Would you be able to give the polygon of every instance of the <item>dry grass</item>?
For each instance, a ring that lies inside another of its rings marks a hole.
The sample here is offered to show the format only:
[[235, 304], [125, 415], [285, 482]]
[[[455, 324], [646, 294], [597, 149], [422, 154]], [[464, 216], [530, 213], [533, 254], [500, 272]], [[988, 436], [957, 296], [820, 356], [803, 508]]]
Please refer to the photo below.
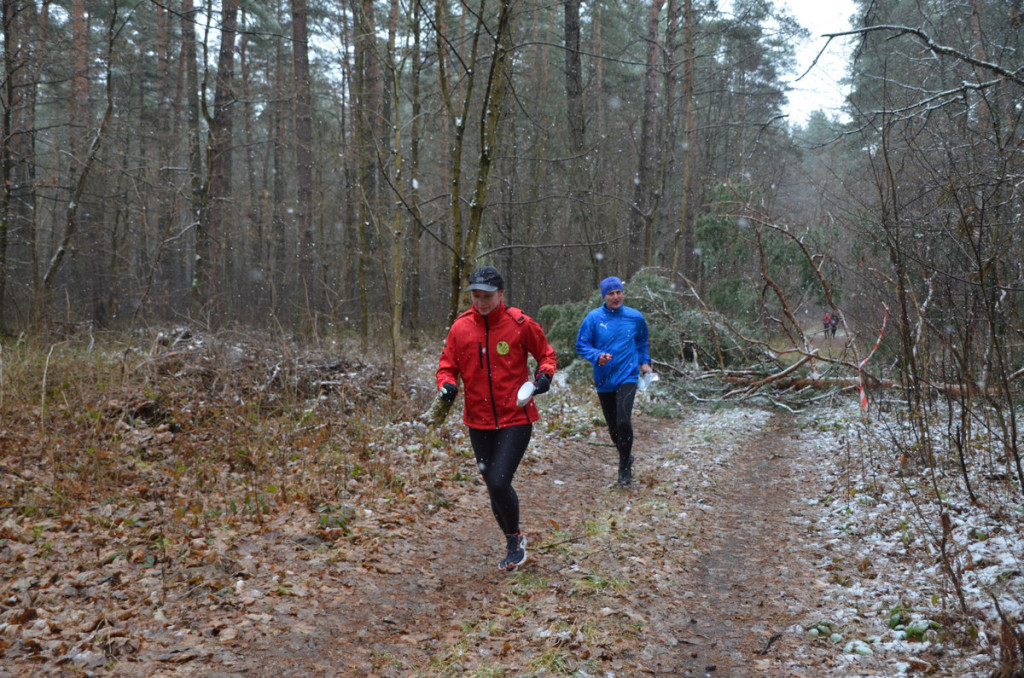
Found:
[[[387, 385], [384, 368], [334, 355], [307, 353], [282, 344], [196, 336], [182, 332], [127, 342], [122, 339], [97, 348], [67, 342], [45, 346], [22, 342], [4, 347], [0, 388], [0, 441], [4, 478], [0, 503], [7, 511], [54, 516], [82, 507], [150, 499], [155, 493], [178, 498], [180, 527], [185, 530], [214, 516], [260, 520], [275, 504], [302, 501], [312, 506], [339, 501], [338, 491], [353, 474], [371, 474], [385, 491], [394, 483], [385, 466], [374, 463], [370, 438], [377, 417], [409, 418], [421, 405], [412, 398], [391, 398], [381, 407]], [[225, 502], [211, 507], [211, 490]]]

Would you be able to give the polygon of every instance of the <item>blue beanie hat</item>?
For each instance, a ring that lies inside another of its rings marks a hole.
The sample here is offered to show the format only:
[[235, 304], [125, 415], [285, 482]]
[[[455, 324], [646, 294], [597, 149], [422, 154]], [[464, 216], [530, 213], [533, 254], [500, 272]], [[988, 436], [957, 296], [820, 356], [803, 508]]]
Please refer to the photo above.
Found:
[[623, 290], [623, 283], [618, 277], [612, 276], [603, 279], [600, 286], [601, 292], [601, 296], [603, 297], [613, 290]]

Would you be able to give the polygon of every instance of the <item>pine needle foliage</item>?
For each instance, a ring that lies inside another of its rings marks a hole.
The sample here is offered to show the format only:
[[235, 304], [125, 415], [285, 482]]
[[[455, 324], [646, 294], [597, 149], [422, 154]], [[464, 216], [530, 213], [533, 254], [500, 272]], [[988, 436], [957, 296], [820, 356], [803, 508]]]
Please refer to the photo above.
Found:
[[542, 306], [538, 311], [537, 318], [544, 328], [549, 342], [556, 351], [559, 369], [566, 367], [578, 358], [575, 349], [576, 338], [580, 326], [587, 313], [601, 303], [600, 294], [594, 294], [589, 300]]

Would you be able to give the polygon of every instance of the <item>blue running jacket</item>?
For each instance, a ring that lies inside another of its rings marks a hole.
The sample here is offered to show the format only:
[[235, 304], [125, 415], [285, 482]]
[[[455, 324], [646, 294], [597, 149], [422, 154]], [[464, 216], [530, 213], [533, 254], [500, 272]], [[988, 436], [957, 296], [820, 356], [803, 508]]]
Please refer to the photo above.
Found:
[[[575, 348], [578, 355], [592, 363], [595, 387], [598, 392], [613, 392], [622, 384], [638, 381], [640, 365], [650, 363], [647, 324], [642, 314], [635, 309], [624, 305], [613, 311], [603, 304], [587, 314], [579, 329]], [[609, 353], [613, 358], [603, 366], [596, 365], [601, 353]]]

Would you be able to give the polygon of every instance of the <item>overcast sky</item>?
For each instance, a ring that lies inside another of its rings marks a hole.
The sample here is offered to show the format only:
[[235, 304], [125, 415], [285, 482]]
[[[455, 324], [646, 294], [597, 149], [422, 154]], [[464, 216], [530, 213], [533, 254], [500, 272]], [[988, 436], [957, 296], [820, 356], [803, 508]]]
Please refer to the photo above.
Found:
[[[822, 108], [829, 116], [838, 114], [847, 90], [839, 83], [846, 76], [846, 63], [850, 48], [849, 40], [842, 43], [834, 39], [814, 67], [799, 81], [791, 82], [790, 101], [787, 111], [793, 124], [803, 125], [812, 111]], [[849, 19], [855, 11], [854, 0], [776, 0], [777, 4], [788, 6], [792, 14], [811, 34], [811, 38], [796, 49], [797, 67], [794, 80], [805, 72], [826, 42], [820, 35], [850, 30]]]

